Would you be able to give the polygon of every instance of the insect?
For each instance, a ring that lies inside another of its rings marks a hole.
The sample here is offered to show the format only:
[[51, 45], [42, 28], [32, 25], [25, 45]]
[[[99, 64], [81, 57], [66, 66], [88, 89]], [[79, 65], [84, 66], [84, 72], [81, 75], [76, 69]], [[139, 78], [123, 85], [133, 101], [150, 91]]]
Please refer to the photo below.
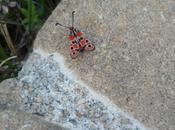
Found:
[[75, 11], [73, 11], [72, 14], [72, 25], [71, 27], [65, 26], [59, 23], [56, 23], [56, 27], [58, 25], [66, 28], [70, 30], [70, 33], [68, 39], [69, 37], [70, 45], [70, 55], [72, 59], [74, 59], [78, 56], [80, 52], [87, 51], [92, 51], [96, 48], [95, 47], [84, 34], [82, 31], [78, 30], [74, 27], [74, 15]]

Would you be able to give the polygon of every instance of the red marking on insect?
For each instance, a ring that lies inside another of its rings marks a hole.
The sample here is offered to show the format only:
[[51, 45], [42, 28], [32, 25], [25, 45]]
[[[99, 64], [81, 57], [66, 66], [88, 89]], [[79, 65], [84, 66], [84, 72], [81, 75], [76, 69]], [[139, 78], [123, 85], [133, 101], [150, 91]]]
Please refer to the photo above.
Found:
[[70, 35], [69, 38], [70, 41], [74, 40], [76, 38], [74, 36]]
[[69, 38], [70, 44], [70, 55], [72, 59], [75, 59], [79, 54], [79, 52], [81, 52], [85, 50], [86, 51], [92, 51], [96, 48], [95, 47], [84, 34], [84, 33], [80, 31], [73, 27], [75, 26], [73, 26], [74, 20], [74, 15], [75, 11], [73, 11], [72, 14], [72, 27], [65, 26], [59, 23], [56, 23], [56, 25], [60, 25], [61, 26], [69, 29], [70, 30], [70, 34], [68, 38]]

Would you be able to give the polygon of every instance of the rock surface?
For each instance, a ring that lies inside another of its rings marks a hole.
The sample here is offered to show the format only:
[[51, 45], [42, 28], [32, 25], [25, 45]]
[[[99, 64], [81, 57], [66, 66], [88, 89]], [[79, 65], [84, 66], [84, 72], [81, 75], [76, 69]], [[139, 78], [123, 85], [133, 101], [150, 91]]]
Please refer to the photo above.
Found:
[[[65, 0], [60, 3], [39, 34], [34, 49], [41, 48], [48, 52], [57, 52], [65, 57], [67, 66], [79, 74], [79, 78], [85, 82], [94, 89], [108, 96], [116, 104], [121, 108], [126, 110], [142, 122], [153, 129], [157, 129], [162, 130], [166, 129], [171, 130], [175, 130], [175, 49], [175, 0], [102, 0], [91, 0], [87, 1], [75, 0], [73, 1]], [[75, 60], [72, 60], [69, 55], [69, 42], [67, 39], [68, 31], [61, 27], [55, 27], [54, 22], [52, 23], [49, 21], [58, 21], [67, 25], [71, 25], [71, 13], [74, 9], [76, 11], [75, 18], [75, 26], [84, 32], [95, 45], [97, 49], [93, 52], [83, 53]]]
[[22, 112], [6, 111], [2, 111], [4, 112], [0, 112], [0, 129], [3, 130], [69, 130], [64, 128], [63, 128], [57, 125], [50, 123], [47, 122], [43, 120], [36, 116]]
[[121, 130], [125, 129], [138, 130], [144, 130], [145, 128], [137, 121], [131, 117], [126, 113], [122, 111], [116, 106], [112, 104], [110, 100], [100, 94], [98, 94], [91, 90], [87, 85], [83, 83], [75, 77], [74, 73], [69, 70], [66, 66], [64, 62], [63, 57], [55, 53], [51, 54], [36, 50], [35, 50], [23, 67], [18, 77], [18, 84], [20, 89], [22, 100], [21, 109], [39, 115], [44, 119], [50, 122], [61, 125], [68, 128], [78, 130]]
[[58, 125], [50, 123], [45, 121], [35, 114], [27, 113], [21, 110], [20, 108], [22, 100], [20, 90], [19, 92], [18, 81], [15, 79], [10, 79], [3, 81], [0, 85], [0, 130], [69, 130], [66, 128], [64, 128]]
[[18, 108], [21, 101], [21, 97], [20, 95], [19, 88], [17, 86], [17, 80], [15, 79], [9, 79], [7, 80], [3, 80], [5, 81], [1, 82], [0, 87], [0, 111], [3, 111], [7, 109], [14, 109]]
[[[57, 7], [37, 36], [34, 46], [34, 51], [27, 61], [15, 82], [18, 87], [14, 90], [12, 95], [9, 99], [4, 96], [0, 107], [4, 109], [13, 108], [19, 108], [28, 112], [33, 113], [50, 122], [58, 124], [74, 129], [95, 129], [106, 129], [146, 129], [143, 125], [128, 115], [126, 111], [145, 125], [154, 130], [175, 130], [175, 48], [175, 0], [131, 0], [91, 0], [87, 1], [75, 0], [74, 1], [64, 0]], [[77, 59], [71, 60], [69, 53], [69, 42], [67, 38], [69, 33], [65, 28], [59, 27], [55, 27], [55, 23], [59, 22], [67, 25], [71, 25], [71, 11], [76, 10], [75, 19], [75, 26], [84, 32], [96, 47], [95, 51], [81, 53]], [[102, 95], [96, 93], [101, 93], [111, 99], [102, 96]]]

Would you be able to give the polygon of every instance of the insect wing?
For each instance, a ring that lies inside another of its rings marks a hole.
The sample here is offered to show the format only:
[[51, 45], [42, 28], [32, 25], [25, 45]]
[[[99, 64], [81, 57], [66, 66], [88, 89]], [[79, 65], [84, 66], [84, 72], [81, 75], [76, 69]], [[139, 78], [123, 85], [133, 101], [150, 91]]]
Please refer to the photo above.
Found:
[[79, 52], [80, 51], [72, 50], [71, 49], [70, 55], [72, 59], [74, 59], [78, 56]]
[[95, 50], [95, 46], [92, 44], [91, 43], [87, 38], [84, 39], [86, 43], [86, 45], [84, 49], [87, 51], [91, 51]]
[[74, 36], [70, 35], [69, 37], [70, 43], [71, 41], [70, 48], [70, 55], [72, 59], [74, 59], [78, 56], [79, 52], [79, 48], [80, 49], [78, 44], [77, 43], [76, 38]]
[[88, 39], [89, 38], [85, 37], [83, 32], [79, 31], [77, 31], [77, 37], [81, 48], [84, 48], [84, 50], [89, 51], [91, 51], [95, 49], [95, 46], [92, 44], [91, 43]]

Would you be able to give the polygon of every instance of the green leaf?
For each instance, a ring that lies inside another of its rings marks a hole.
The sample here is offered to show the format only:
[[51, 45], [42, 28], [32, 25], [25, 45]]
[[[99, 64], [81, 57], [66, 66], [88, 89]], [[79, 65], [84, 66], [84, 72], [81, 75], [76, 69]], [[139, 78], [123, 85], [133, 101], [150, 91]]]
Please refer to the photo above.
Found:
[[27, 9], [23, 8], [21, 8], [21, 13], [26, 17], [28, 17], [29, 14]]
[[39, 21], [39, 19], [37, 17], [32, 20], [33, 22], [34, 23], [38, 23]]
[[26, 25], [26, 23], [27, 25], [29, 21], [26, 17], [22, 22], [22, 24]]

